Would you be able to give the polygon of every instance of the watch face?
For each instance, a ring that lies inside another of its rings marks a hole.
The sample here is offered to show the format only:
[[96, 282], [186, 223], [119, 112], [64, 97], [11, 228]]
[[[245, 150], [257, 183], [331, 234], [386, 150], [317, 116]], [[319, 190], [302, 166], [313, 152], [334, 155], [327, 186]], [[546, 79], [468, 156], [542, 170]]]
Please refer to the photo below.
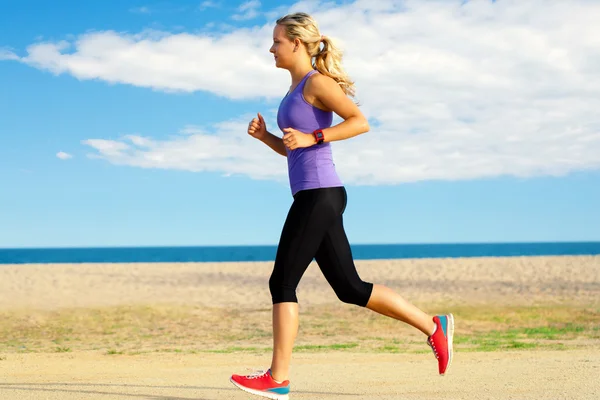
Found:
[[324, 135], [322, 131], [320, 130], [318, 130], [314, 132], [313, 133], [317, 142], [315, 143], [319, 144], [322, 144], [324, 141]]

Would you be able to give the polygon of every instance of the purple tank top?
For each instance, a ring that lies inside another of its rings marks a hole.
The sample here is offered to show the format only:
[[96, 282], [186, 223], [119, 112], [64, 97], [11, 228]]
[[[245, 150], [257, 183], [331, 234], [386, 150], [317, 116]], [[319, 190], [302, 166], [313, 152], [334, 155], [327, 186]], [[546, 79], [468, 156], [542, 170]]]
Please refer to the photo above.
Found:
[[[286, 149], [287, 153], [288, 173], [291, 191], [293, 196], [300, 190], [319, 188], [344, 186], [337, 174], [333, 160], [331, 145], [328, 141], [319, 145], [315, 145], [305, 148], [299, 148], [291, 151]], [[278, 110], [277, 121], [280, 130], [290, 127], [305, 133], [311, 133], [317, 129], [324, 129], [331, 126], [333, 118], [333, 113], [324, 111], [315, 107], [306, 101], [303, 95], [303, 89], [308, 78], [318, 70], [311, 70], [302, 80], [295, 89], [286, 95], [281, 102]]]

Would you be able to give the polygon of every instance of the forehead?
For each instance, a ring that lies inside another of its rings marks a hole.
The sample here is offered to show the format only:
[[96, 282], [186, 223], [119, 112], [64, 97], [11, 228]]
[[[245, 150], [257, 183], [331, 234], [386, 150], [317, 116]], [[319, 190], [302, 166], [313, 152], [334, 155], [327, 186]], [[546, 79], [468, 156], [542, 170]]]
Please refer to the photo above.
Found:
[[281, 25], [276, 25], [273, 31], [273, 38], [276, 39], [281, 39], [279, 40], [287, 39], [285, 29], [285, 27]]

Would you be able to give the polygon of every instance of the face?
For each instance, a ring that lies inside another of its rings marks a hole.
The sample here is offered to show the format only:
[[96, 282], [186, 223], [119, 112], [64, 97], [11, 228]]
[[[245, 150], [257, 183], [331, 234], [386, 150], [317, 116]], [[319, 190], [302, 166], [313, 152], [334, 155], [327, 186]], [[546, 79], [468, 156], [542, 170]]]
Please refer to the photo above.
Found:
[[273, 32], [273, 44], [269, 51], [274, 54], [276, 66], [280, 68], [289, 68], [293, 63], [295, 53], [293, 52], [294, 48], [294, 43], [287, 38], [285, 32], [285, 27], [280, 25], [276, 25]]

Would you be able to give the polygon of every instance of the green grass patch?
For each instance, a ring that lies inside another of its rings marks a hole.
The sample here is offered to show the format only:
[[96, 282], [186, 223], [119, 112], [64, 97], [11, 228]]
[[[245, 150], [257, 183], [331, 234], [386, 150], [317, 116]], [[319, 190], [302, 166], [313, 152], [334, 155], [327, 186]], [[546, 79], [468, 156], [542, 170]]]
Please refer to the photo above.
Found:
[[302, 352], [303, 351], [316, 351], [339, 350], [344, 350], [357, 348], [360, 345], [357, 343], [346, 343], [342, 344], [318, 345], [300, 345], [294, 347], [294, 351]]
[[225, 349], [206, 350], [206, 352], [213, 353], [227, 354], [231, 353], [246, 352], [259, 352], [267, 350], [264, 348], [253, 347], [249, 347], [233, 346], [234, 347], [223, 348]]
[[[27, 310], [0, 312], [0, 353], [97, 351], [109, 355], [131, 355], [165, 352], [187, 354], [205, 353], [270, 352], [272, 347], [271, 309], [241, 310], [189, 306], [157, 305], [156, 306], [110, 307], [87, 309], [65, 309], [58, 311]], [[431, 314], [452, 311], [456, 319], [455, 345], [456, 351], [530, 351], [536, 349], [594, 348], [600, 346], [600, 309], [578, 305], [541, 305], [533, 307], [463, 306], [430, 307], [417, 305]], [[363, 308], [339, 304], [300, 308], [300, 325], [294, 352], [336, 351], [399, 353], [424, 353], [431, 352], [422, 333], [405, 324]]]

